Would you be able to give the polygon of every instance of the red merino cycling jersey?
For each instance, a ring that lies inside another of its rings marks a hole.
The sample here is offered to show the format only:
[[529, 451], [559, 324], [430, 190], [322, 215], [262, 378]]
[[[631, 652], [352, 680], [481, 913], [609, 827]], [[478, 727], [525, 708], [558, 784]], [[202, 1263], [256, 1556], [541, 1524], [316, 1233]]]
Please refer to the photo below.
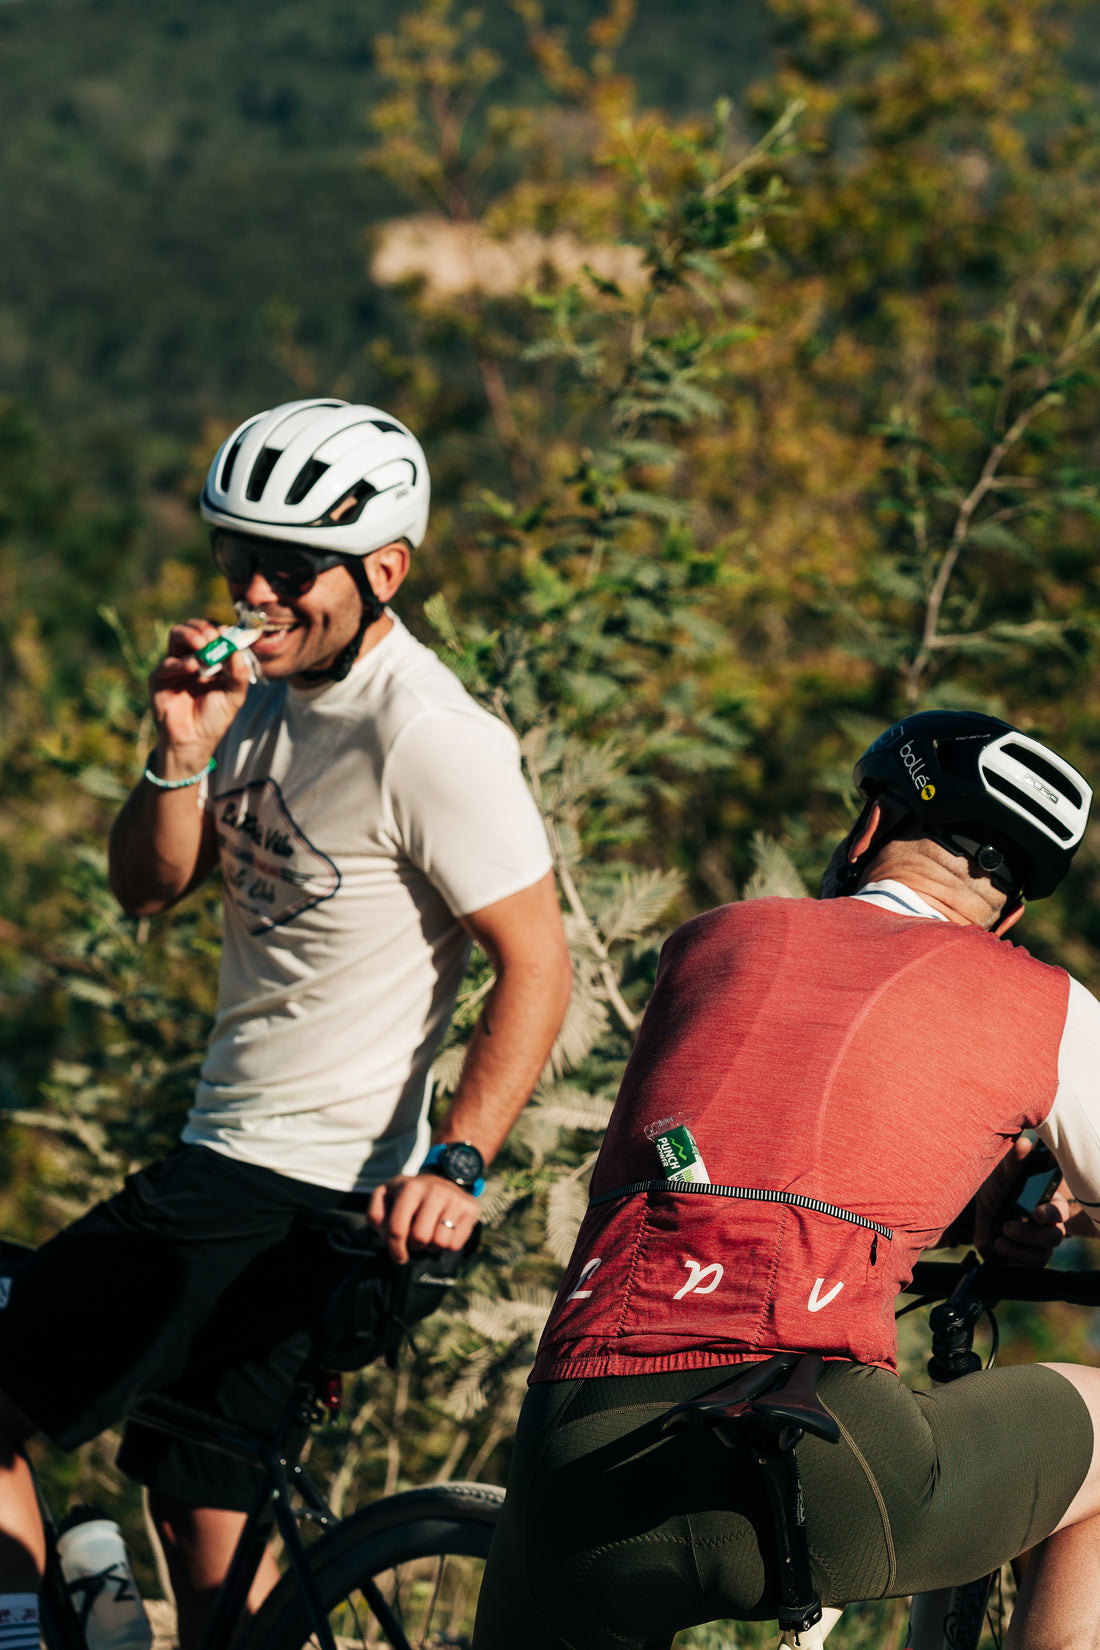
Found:
[[[665, 944], [656, 984], [593, 1176], [592, 1200], [535, 1362], [533, 1381], [707, 1366], [789, 1349], [896, 1368], [895, 1299], [919, 1253], [942, 1235], [1022, 1129], [1043, 1122], [1058, 1092], [1059, 1046], [1067, 1011], [1070, 977], [980, 930], [893, 912], [850, 899], [768, 899], [719, 908], [686, 924]], [[755, 1198], [663, 1189], [665, 1172], [652, 1135], [676, 1119], [687, 1120], [712, 1184], [757, 1194]], [[630, 1191], [655, 1180], [662, 1190]]]

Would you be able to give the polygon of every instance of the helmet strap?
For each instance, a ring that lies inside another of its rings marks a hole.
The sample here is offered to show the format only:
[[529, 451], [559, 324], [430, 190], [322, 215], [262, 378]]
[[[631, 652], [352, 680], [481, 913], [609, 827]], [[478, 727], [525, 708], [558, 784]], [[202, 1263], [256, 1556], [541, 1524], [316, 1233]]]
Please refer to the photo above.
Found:
[[930, 837], [951, 854], [964, 855], [970, 860], [977, 872], [989, 879], [997, 889], [1011, 900], [1019, 897], [1020, 879], [1013, 871], [1001, 850], [992, 844], [948, 828], [929, 832]]
[[350, 672], [358, 657], [363, 638], [369, 626], [384, 616], [384, 607], [373, 589], [367, 576], [365, 556], [346, 555], [342, 559], [358, 590], [361, 600], [361, 618], [356, 633], [327, 668], [302, 673], [302, 679], [311, 684], [327, 681], [336, 682], [344, 680]]

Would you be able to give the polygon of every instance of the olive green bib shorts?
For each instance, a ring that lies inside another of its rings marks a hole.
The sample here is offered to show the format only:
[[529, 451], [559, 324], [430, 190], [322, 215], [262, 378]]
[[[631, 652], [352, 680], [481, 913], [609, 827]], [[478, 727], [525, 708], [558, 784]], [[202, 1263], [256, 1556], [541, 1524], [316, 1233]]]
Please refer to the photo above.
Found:
[[[530, 1388], [521, 1414], [505, 1506], [485, 1572], [473, 1650], [668, 1650], [677, 1630], [722, 1619], [775, 1619], [778, 1601], [775, 1543], [763, 1486], [751, 1454], [700, 1430], [662, 1437], [658, 1418], [675, 1404], [714, 1390], [733, 1377], [734, 1367], [540, 1384]], [[913, 1393], [888, 1371], [846, 1362], [827, 1363], [817, 1392], [842, 1429], [837, 1445], [806, 1435], [798, 1446], [815, 1583], [825, 1605], [904, 1595], [974, 1579], [1024, 1551], [1055, 1529], [1089, 1469], [1094, 1439], [1088, 1410], [1074, 1387], [1054, 1370], [1035, 1365], [977, 1373], [929, 1393]]]

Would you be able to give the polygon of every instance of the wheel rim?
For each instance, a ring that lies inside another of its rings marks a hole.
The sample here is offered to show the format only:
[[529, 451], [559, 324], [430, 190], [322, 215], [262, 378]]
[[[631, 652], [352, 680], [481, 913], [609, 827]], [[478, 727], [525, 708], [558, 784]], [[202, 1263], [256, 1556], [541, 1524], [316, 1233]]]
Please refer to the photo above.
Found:
[[[379, 1572], [372, 1578], [397, 1620], [409, 1650], [469, 1650], [484, 1559], [467, 1555], [433, 1554], [411, 1559]], [[329, 1619], [338, 1650], [385, 1650], [388, 1641], [360, 1588], [353, 1588], [331, 1611]], [[316, 1650], [319, 1640], [314, 1634], [308, 1641], [309, 1650]]]

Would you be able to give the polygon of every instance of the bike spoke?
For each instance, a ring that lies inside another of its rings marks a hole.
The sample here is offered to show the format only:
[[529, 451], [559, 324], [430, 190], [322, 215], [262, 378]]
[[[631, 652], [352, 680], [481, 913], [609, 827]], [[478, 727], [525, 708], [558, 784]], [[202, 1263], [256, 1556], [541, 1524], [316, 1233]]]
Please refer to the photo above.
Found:
[[[472, 1639], [473, 1619], [483, 1560], [442, 1555], [412, 1560], [373, 1577], [399, 1624], [410, 1650], [468, 1650]], [[331, 1613], [330, 1619], [338, 1650], [386, 1650], [388, 1640], [358, 1588], [344, 1597]], [[307, 1650], [317, 1650], [316, 1635], [308, 1641]]]

